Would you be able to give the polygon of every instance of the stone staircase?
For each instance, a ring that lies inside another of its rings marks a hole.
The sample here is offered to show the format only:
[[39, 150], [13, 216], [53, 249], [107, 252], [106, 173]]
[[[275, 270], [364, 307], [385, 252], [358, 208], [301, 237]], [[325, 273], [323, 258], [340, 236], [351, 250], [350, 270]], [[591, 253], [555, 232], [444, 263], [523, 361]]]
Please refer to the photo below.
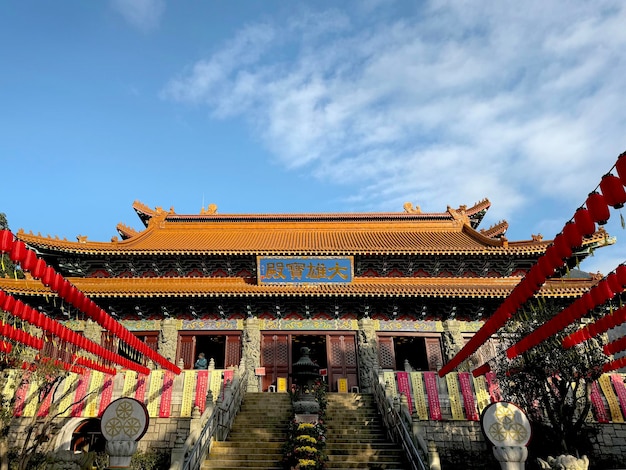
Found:
[[326, 451], [328, 456], [327, 469], [372, 469], [403, 470], [407, 468], [401, 447], [393, 443], [387, 436], [381, 417], [378, 412], [374, 398], [372, 394], [336, 393], [329, 393], [326, 415], [327, 432]]
[[282, 446], [286, 442], [288, 424], [292, 416], [292, 409], [288, 393], [247, 393], [240, 411], [236, 417], [227, 441], [213, 443], [210, 454], [201, 466], [201, 470], [224, 470], [239, 469], [262, 470], [281, 470]]

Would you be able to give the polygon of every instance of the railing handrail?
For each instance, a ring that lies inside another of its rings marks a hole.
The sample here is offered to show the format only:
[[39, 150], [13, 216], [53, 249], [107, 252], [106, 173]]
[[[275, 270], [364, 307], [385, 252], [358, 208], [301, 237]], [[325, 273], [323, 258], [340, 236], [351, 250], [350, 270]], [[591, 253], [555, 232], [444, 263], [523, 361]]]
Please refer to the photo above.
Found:
[[240, 408], [245, 392], [247, 381], [247, 369], [241, 375], [238, 371], [234, 374], [233, 381], [226, 386], [222, 385], [219, 393], [224, 399], [218, 400], [206, 422], [203, 426], [200, 434], [194, 444], [185, 456], [182, 470], [198, 470], [213, 440], [221, 441], [226, 439], [231, 428], [235, 417]]
[[426, 470], [426, 467], [416, 446], [413, 438], [399, 412], [394, 407], [389, 397], [386, 396], [385, 387], [380, 376], [376, 371], [372, 371], [370, 379], [373, 387], [375, 400], [387, 431], [393, 441], [401, 445], [408, 460], [412, 470]]

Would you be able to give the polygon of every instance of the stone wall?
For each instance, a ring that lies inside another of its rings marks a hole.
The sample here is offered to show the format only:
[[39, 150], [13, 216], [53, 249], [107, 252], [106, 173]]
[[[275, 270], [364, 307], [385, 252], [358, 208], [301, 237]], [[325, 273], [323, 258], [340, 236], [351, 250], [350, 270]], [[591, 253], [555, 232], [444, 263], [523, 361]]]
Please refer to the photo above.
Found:
[[[500, 467], [493, 454], [490, 446], [483, 436], [479, 422], [465, 421], [421, 421], [420, 425], [422, 429], [424, 439], [435, 443], [441, 460], [442, 470], [470, 470], [499, 469]], [[624, 468], [626, 460], [626, 423], [608, 423], [596, 425], [597, 433], [591, 440], [593, 450], [590, 456], [590, 470], [603, 470]], [[528, 468], [532, 468], [537, 456], [531, 453], [528, 458]]]

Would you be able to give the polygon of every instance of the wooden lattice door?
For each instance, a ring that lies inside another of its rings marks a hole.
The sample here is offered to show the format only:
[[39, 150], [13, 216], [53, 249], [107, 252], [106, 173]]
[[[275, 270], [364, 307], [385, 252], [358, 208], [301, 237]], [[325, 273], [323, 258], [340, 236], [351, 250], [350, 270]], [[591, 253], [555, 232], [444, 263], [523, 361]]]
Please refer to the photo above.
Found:
[[393, 337], [387, 336], [378, 336], [379, 359], [379, 363], [381, 368], [386, 369], [396, 369], [395, 353], [394, 346]]
[[425, 338], [425, 348], [426, 352], [429, 371], [437, 371], [443, 364], [443, 359], [440, 340], [439, 338]]
[[289, 374], [289, 335], [285, 334], [263, 334], [261, 342], [261, 366], [265, 368], [265, 375], [263, 379], [263, 391], [267, 390], [270, 385], [277, 385], [277, 377], [282, 377], [287, 378]]
[[347, 378], [349, 391], [354, 386], [358, 386], [358, 373], [356, 344], [355, 337], [351, 335], [329, 335], [327, 340], [330, 345], [328, 352], [328, 378], [331, 391], [337, 391], [337, 380], [341, 378]]
[[225, 367], [227, 368], [233, 366], [238, 367], [241, 360], [241, 335], [227, 335], [225, 345]]
[[183, 359], [185, 369], [192, 369], [194, 362], [195, 336], [191, 335], [180, 335], [179, 338], [177, 360]]

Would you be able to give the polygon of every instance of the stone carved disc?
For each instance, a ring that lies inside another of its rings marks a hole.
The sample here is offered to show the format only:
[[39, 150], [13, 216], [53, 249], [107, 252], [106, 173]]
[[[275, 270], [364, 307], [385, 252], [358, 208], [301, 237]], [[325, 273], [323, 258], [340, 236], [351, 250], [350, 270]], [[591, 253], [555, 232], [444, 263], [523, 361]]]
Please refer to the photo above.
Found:
[[504, 402], [495, 402], [484, 409], [481, 419], [481, 424], [484, 434], [494, 446], [526, 446], [531, 438], [531, 427], [526, 415], [521, 409], [512, 403]]
[[142, 403], [135, 399], [123, 397], [113, 401], [104, 411], [101, 418], [101, 431], [104, 437], [109, 441], [139, 441], [147, 431], [149, 420], [147, 409]]

